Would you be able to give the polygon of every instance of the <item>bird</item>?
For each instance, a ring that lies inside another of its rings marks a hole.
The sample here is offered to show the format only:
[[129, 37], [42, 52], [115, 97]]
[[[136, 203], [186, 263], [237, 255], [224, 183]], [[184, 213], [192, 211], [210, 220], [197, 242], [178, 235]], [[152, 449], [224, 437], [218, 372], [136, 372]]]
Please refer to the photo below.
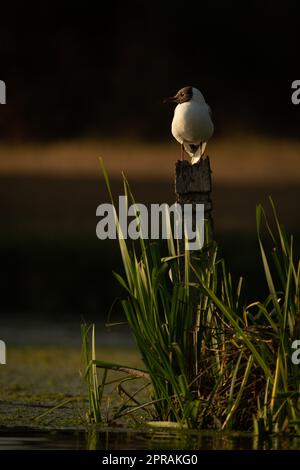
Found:
[[214, 126], [212, 120], [212, 113], [202, 94], [197, 88], [190, 86], [185, 86], [178, 91], [175, 95], [165, 99], [163, 103], [174, 102], [178, 104], [175, 108], [174, 115], [172, 122], [171, 131], [173, 136], [181, 145], [181, 159], [183, 160], [185, 151], [191, 158], [191, 164], [197, 163], [203, 156], [207, 142], [212, 137], [214, 130]]

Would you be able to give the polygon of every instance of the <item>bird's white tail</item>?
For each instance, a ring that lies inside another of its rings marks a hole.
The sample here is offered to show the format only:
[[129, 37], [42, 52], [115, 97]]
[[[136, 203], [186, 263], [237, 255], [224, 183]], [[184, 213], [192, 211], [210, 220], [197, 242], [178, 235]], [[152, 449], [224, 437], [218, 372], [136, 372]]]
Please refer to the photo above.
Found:
[[191, 163], [194, 164], [198, 162], [204, 154], [207, 143], [208, 142], [204, 142], [200, 144], [199, 147], [195, 153], [191, 158]]

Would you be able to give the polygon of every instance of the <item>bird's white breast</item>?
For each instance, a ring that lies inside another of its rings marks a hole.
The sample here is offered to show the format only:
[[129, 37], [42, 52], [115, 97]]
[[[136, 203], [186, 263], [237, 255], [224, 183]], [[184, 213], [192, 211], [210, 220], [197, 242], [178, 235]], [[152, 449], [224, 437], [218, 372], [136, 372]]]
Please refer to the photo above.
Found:
[[208, 105], [205, 103], [200, 103], [193, 100], [176, 105], [174, 116], [172, 123], [172, 133], [175, 139], [181, 143], [187, 142], [188, 143], [199, 144], [202, 142], [207, 142], [213, 134], [214, 127], [211, 119]]

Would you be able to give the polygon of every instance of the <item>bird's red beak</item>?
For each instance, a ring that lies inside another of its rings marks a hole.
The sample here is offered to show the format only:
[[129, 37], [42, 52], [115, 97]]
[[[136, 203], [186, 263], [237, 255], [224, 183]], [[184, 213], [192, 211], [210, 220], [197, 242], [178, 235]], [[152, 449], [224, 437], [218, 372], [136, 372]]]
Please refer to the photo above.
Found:
[[177, 100], [177, 96], [175, 95], [176, 96], [169, 97], [163, 100], [164, 105], [165, 104], [171, 102], [175, 102], [176, 104]]

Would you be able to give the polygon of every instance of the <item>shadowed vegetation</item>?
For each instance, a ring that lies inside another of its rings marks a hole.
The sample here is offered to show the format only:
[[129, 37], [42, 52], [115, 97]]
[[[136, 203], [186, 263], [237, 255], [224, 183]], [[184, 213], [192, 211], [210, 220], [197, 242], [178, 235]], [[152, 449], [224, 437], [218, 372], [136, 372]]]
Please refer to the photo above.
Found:
[[[127, 295], [121, 302], [126, 319], [132, 331], [146, 369], [134, 369], [129, 366], [104, 362], [95, 357], [94, 327], [83, 326], [83, 348], [89, 394], [91, 422], [102, 422], [101, 397], [108, 378], [108, 370], [117, 370], [126, 375], [119, 383], [119, 392], [126, 395], [125, 403], [111, 415], [111, 421], [132, 413], [144, 419], [192, 428], [205, 428], [253, 430], [261, 435], [283, 431], [299, 432], [299, 375], [297, 367], [291, 361], [293, 341], [299, 337], [299, 291], [300, 265], [294, 258], [293, 238], [286, 235], [278, 220], [274, 205], [271, 199], [275, 229], [271, 228], [261, 204], [257, 208], [256, 215], [259, 246], [268, 289], [264, 299], [245, 306], [242, 300], [243, 278], [234, 281], [219, 253], [217, 243], [208, 240], [200, 252], [180, 252], [174, 239], [168, 240], [168, 255], [163, 257], [158, 244], [140, 237], [137, 241], [129, 243], [122, 239], [117, 221], [120, 248], [124, 269], [124, 275], [114, 273]], [[126, 383], [130, 379], [139, 382], [135, 392], [126, 392]], [[134, 203], [127, 179], [123, 177], [125, 195]], [[271, 253], [265, 248], [264, 231], [271, 241]], [[113, 198], [107, 173], [102, 167], [112, 202]], [[140, 401], [139, 394], [148, 389], [148, 400]], [[104, 371], [99, 387], [97, 369]], [[92, 331], [92, 343], [90, 349], [89, 342], [90, 331]]]

